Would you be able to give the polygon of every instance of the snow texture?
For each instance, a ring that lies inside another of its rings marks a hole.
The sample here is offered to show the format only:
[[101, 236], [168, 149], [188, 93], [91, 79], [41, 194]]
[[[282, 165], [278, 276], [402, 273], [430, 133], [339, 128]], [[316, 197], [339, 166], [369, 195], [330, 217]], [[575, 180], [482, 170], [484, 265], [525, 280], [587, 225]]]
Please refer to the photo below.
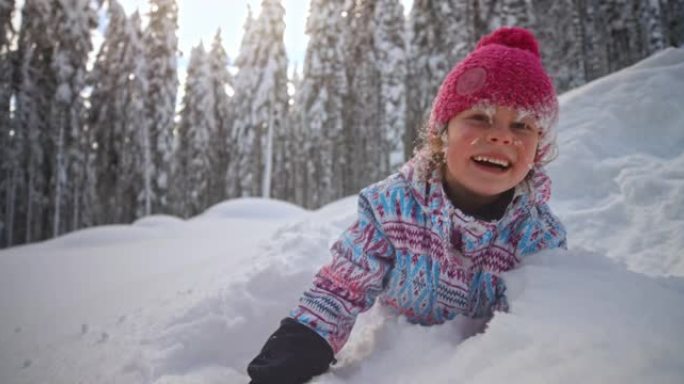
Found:
[[[555, 184], [554, 208], [569, 228], [570, 251], [547, 251], [528, 258], [521, 267], [504, 274], [512, 311], [498, 314], [487, 324], [461, 318], [433, 328], [417, 326], [384, 313], [378, 305], [360, 317], [350, 339], [330, 372], [312, 381], [319, 384], [350, 383], [577, 383], [684, 383], [684, 270], [682, 234], [684, 216], [684, 133], [681, 129], [684, 113], [679, 102], [684, 98], [684, 49], [669, 49], [637, 65], [568, 93], [561, 98], [560, 155], [550, 168]], [[329, 257], [327, 248], [355, 218], [356, 197], [347, 197], [313, 212], [273, 200], [241, 199], [221, 203], [189, 221], [165, 216], [146, 217], [129, 226], [106, 226], [80, 231], [42, 243], [0, 251], [0, 383], [247, 383], [245, 367], [310, 282], [313, 274]]]

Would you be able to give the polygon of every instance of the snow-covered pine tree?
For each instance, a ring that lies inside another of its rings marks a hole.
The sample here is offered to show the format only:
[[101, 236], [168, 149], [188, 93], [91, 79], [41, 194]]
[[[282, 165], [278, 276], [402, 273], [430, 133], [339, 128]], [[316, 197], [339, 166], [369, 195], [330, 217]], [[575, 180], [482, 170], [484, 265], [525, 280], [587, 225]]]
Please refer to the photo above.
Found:
[[124, 196], [129, 195], [125, 200], [130, 201], [131, 213], [125, 213], [126, 217], [139, 218], [151, 212], [152, 184], [152, 173], [153, 169], [149, 122], [145, 105], [145, 98], [148, 93], [147, 64], [145, 52], [144, 35], [142, 30], [140, 14], [136, 11], [130, 17], [127, 34], [129, 43], [126, 60], [129, 64], [130, 72], [126, 86], [129, 99], [125, 109], [126, 129], [127, 134], [123, 141], [131, 147], [123, 158], [123, 167], [129, 175], [130, 181], [125, 183]]
[[108, 5], [107, 14], [107, 28], [103, 42], [96, 57], [92, 71], [88, 75], [88, 84], [92, 89], [89, 99], [88, 124], [97, 147], [95, 151], [95, 167], [97, 199], [96, 206], [96, 222], [100, 224], [121, 222], [122, 201], [120, 190], [115, 190], [120, 184], [121, 173], [119, 167], [124, 135], [122, 131], [121, 111], [126, 95], [122, 94], [123, 82], [122, 77], [128, 76], [122, 66], [122, 57], [126, 48], [125, 33], [127, 20], [125, 13], [121, 5], [115, 0], [111, 0]]
[[599, 34], [604, 30], [597, 27], [597, 20], [601, 21], [602, 17], [592, 0], [572, 0], [574, 5], [575, 35], [576, 42], [580, 45], [581, 59], [580, 67], [583, 72], [581, 76], [586, 81], [590, 81], [596, 78], [604, 71], [605, 56], [606, 52], [597, 48], [605, 41], [605, 37]]
[[663, 10], [662, 14], [664, 19], [663, 21], [666, 25], [667, 36], [666, 40], [668, 45], [673, 46], [682, 46], [684, 43], [684, 0], [660, 0], [661, 7]]
[[86, 0], [58, 3], [42, 0], [30, 0], [25, 2], [18, 46], [18, 86], [16, 98], [16, 134], [25, 162], [21, 168], [24, 173], [22, 199], [15, 204], [25, 218], [22, 236], [27, 242], [46, 238], [80, 226], [83, 213], [82, 191], [86, 190], [84, 146], [89, 145], [82, 121], [83, 113], [83, 100], [81, 94], [84, 88], [87, 57], [92, 47], [90, 34], [96, 23], [95, 13], [90, 2]]
[[310, 193], [314, 191], [313, 186], [309, 187], [306, 181], [311, 179], [309, 174], [308, 167], [313, 165], [307, 155], [310, 151], [310, 140], [304, 122], [304, 118], [303, 105], [298, 102], [303, 83], [301, 75], [296, 64], [291, 77], [291, 83], [295, 93], [291, 95], [288, 117], [288, 121], [289, 131], [291, 136], [289, 148], [289, 153], [292, 170], [292, 180], [290, 181], [292, 190], [292, 194], [287, 200], [304, 207], [311, 207], [310, 198]]
[[373, 21], [374, 9], [376, 1], [362, 0], [348, 0], [346, 6], [346, 20], [345, 52], [344, 52], [348, 89], [344, 110], [344, 138], [347, 162], [346, 167], [340, 176], [345, 180], [342, 193], [346, 195], [355, 193], [363, 187], [371, 182], [379, 179], [378, 165], [382, 162], [382, 134], [379, 128], [379, 74], [375, 60], [375, 53], [373, 49]]
[[[664, 9], [665, 2], [650, 2], [646, 3], [636, 0], [614, 0], [599, 2], [588, 0], [573, 0], [577, 16], [576, 33], [580, 44], [583, 62], [580, 67], [584, 69], [584, 80], [589, 81], [625, 67], [649, 55], [668, 44], [667, 37], [669, 29], [664, 25], [668, 12], [663, 13], [658, 9]], [[682, 0], [674, 0], [672, 4], [683, 4]]]
[[16, 199], [14, 203], [15, 211], [14, 243], [29, 242], [47, 237], [50, 221], [48, 200], [50, 175], [53, 149], [49, 135], [48, 114], [51, 98], [56, 88], [54, 75], [51, 70], [53, 39], [54, 35], [43, 33], [50, 28], [51, 2], [46, 0], [27, 0], [22, 10], [22, 20], [19, 33], [18, 48], [17, 87], [15, 117], [15, 133], [14, 140], [16, 157], [21, 159], [13, 170], [16, 176], [15, 192]]
[[13, 34], [12, 18], [14, 13], [15, 5], [15, 0], [0, 0], [0, 48], [9, 48], [10, 42], [12, 38]]
[[202, 43], [193, 48], [190, 55], [178, 128], [178, 146], [175, 152], [175, 161], [176, 165], [172, 180], [171, 194], [176, 214], [186, 218], [196, 215], [208, 207], [210, 196], [209, 182], [211, 175], [211, 167], [214, 162], [211, 158], [210, 142], [218, 133], [217, 123], [215, 113], [215, 101], [209, 63], [207, 54]]
[[376, 62], [380, 77], [379, 92], [380, 97], [379, 124], [376, 128], [381, 130], [384, 136], [383, 147], [384, 162], [381, 166], [380, 171], [387, 175], [397, 169], [405, 160], [403, 137], [405, 132], [406, 100], [406, 78], [407, 74], [405, 21], [403, 7], [398, 0], [378, 0], [374, 11], [373, 46]]
[[345, 180], [342, 175], [350, 159], [345, 156], [343, 128], [343, 118], [344, 98], [347, 93], [347, 80], [345, 71], [344, 44], [344, 21], [342, 16], [344, 10], [342, 2], [325, 0], [313, 0], [310, 4], [310, 10], [305, 31], [309, 37], [303, 72], [303, 78], [296, 88], [297, 123], [292, 127], [302, 127], [295, 134], [301, 142], [301, 157], [307, 161], [297, 167], [302, 177], [298, 184], [300, 192], [300, 203], [308, 207], [318, 207], [324, 203], [340, 198], [344, 190]]
[[605, 74], [619, 70], [637, 61], [641, 55], [642, 48], [636, 12], [633, 0], [608, 0], [601, 3], [605, 24], [601, 24], [606, 28], [605, 35], [608, 37], [606, 46], [608, 57], [608, 72]]
[[252, 162], [251, 152], [255, 136], [254, 119], [252, 109], [253, 102], [259, 75], [256, 61], [258, 37], [256, 33], [256, 24], [252, 15], [251, 8], [248, 8], [248, 16], [245, 22], [240, 50], [234, 64], [239, 68], [234, 80], [235, 92], [231, 100], [231, 108], [234, 112], [233, 124], [236, 159], [228, 164], [226, 175], [226, 193], [228, 197], [251, 196], [258, 194], [257, 181], [257, 165]]
[[14, 72], [13, 59], [14, 53], [11, 48], [11, 42], [14, 36], [12, 20], [15, 4], [14, 0], [0, 0], [0, 248], [11, 244], [12, 232], [14, 217], [14, 201], [15, 197], [14, 192], [17, 180], [15, 178], [18, 159], [16, 158], [17, 152], [13, 147], [15, 133], [13, 129], [10, 114], [10, 102], [12, 95], [12, 76]]
[[173, 140], [174, 118], [176, 114], [176, 101], [178, 85], [177, 63], [178, 40], [176, 35], [178, 11], [176, 0], [150, 0], [151, 7], [148, 24], [145, 33], [146, 62], [147, 67], [148, 93], [146, 98], [147, 124], [150, 136], [149, 141], [152, 158], [152, 170], [147, 170], [152, 177], [151, 184], [151, 211], [145, 214], [169, 212], [168, 192], [173, 148]]
[[129, 98], [125, 113], [128, 136], [123, 140], [131, 146], [130, 157], [124, 157], [124, 166], [131, 176], [130, 189], [132, 204], [133, 218], [139, 218], [150, 214], [152, 205], [152, 192], [153, 162], [150, 127], [144, 100], [148, 94], [147, 64], [145, 43], [140, 13], [136, 11], [130, 17], [128, 34], [129, 48], [127, 58], [130, 63], [130, 72], [126, 86]]
[[95, 160], [97, 187], [97, 223], [128, 223], [135, 219], [139, 209], [139, 196], [143, 191], [144, 154], [143, 137], [145, 114], [143, 103], [145, 91], [144, 54], [139, 14], [135, 12], [130, 19], [126, 18], [123, 8], [116, 0], [110, 0], [108, 11], [108, 27], [102, 44], [89, 77], [92, 90], [90, 97], [89, 125], [94, 135], [97, 147]]
[[87, 158], [92, 142], [90, 133], [84, 123], [84, 102], [82, 94], [85, 87], [86, 67], [89, 53], [92, 49], [91, 32], [97, 25], [97, 16], [91, 0], [75, 0], [68, 2], [56, 2], [52, 19], [52, 30], [56, 39], [54, 48], [51, 69], [55, 72], [56, 91], [52, 98], [50, 113], [50, 123], [55, 145], [55, 169], [53, 175], [51, 202], [53, 206], [52, 235], [56, 236], [67, 231], [74, 230], [90, 223], [92, 214], [86, 202], [92, 200], [93, 186], [88, 183], [88, 163]]
[[288, 117], [290, 105], [290, 96], [287, 90], [290, 86], [290, 79], [287, 77], [286, 95], [287, 99], [279, 102], [282, 112], [279, 113], [278, 124], [274, 124], [274, 129], [272, 137], [271, 165], [269, 173], [270, 175], [270, 191], [269, 196], [281, 200], [291, 200], [293, 197], [293, 188], [291, 184], [293, 177], [293, 164], [294, 160], [293, 155], [290, 151], [293, 138], [293, 134]]
[[[9, 107], [11, 95], [12, 65], [12, 56], [11, 43], [15, 33], [12, 23], [12, 19], [14, 12], [14, 0], [0, 0], [0, 129], [2, 129], [3, 136], [0, 140], [2, 144], [7, 137], [9, 130]], [[1, 160], [3, 155], [0, 155]]]
[[209, 205], [214, 204], [226, 198], [226, 174], [230, 163], [236, 160], [235, 151], [236, 147], [233, 130], [233, 117], [230, 102], [230, 96], [227, 90], [233, 90], [233, 78], [228, 70], [229, 60], [222, 43], [220, 29], [215, 36], [209, 54], [209, 59], [211, 88], [214, 100], [214, 113], [217, 131], [210, 141], [211, 162], [210, 171], [210, 186]]
[[479, 0], [454, 0], [450, 1], [422, 0], [415, 0], [408, 18], [408, 61], [406, 134], [404, 140], [405, 156], [410, 157], [417, 142], [420, 127], [426, 123], [433, 99], [442, 81], [450, 69], [469, 52], [475, 42], [480, 28], [481, 21]]
[[239, 71], [235, 79], [236, 91], [235, 99], [239, 102], [234, 108], [236, 112], [235, 128], [238, 139], [239, 161], [237, 165], [237, 172], [241, 196], [257, 196], [270, 197], [271, 193], [273, 154], [281, 146], [274, 146], [274, 142], [283, 136], [286, 129], [286, 116], [288, 108], [287, 81], [287, 60], [283, 40], [284, 26], [284, 9], [279, 0], [263, 0], [259, 17], [252, 25], [248, 22], [243, 39], [239, 56], [236, 61]]
[[501, 13], [499, 23], [496, 25], [490, 25], [491, 27], [506, 26], [514, 26], [530, 28], [532, 23], [532, 7], [528, 0], [501, 0], [500, 6], [501, 8]]
[[665, 48], [667, 45], [666, 39], [667, 33], [667, 26], [663, 18], [661, 5], [659, 1], [650, 1], [648, 2], [638, 2], [638, 16], [641, 32], [641, 45], [643, 46], [644, 56], [650, 55], [652, 53]]
[[257, 132], [251, 153], [253, 161], [258, 165], [258, 186], [262, 197], [270, 197], [273, 178], [273, 166], [274, 152], [282, 150], [282, 146], [273, 144], [286, 136], [286, 117], [288, 109], [287, 79], [287, 67], [288, 63], [284, 43], [284, 16], [285, 12], [280, 0], [263, 0], [261, 6], [261, 12], [256, 22], [257, 26], [258, 46], [257, 66], [260, 73], [260, 78], [255, 91], [253, 108], [255, 128]]
[[651, 52], [670, 46], [681, 46], [684, 42], [684, 0], [654, 0], [641, 5], [644, 10], [642, 17], [642, 22], [646, 31], [646, 39], [648, 40]]
[[573, 0], [532, 0], [532, 9], [533, 19], [531, 27], [540, 43], [541, 54], [545, 67], [553, 79], [557, 92], [562, 92], [585, 83], [580, 41], [578, 37], [578, 17]]

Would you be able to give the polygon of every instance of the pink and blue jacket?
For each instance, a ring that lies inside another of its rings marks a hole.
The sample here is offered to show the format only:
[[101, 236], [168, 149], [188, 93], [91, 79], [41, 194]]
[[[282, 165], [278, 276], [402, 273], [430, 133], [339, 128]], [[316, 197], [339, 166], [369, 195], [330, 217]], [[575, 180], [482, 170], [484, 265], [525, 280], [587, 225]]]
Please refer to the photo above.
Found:
[[541, 169], [535, 168], [516, 189], [512, 201], [499, 221], [486, 221], [469, 216], [454, 208], [444, 191], [439, 170], [426, 177], [419, 177], [414, 162], [410, 161], [396, 174], [361, 191], [358, 206], [358, 218], [331, 247], [332, 261], [317, 272], [310, 290], [305, 292], [290, 316], [311, 328], [326, 339], [336, 354], [347, 341], [358, 314], [370, 308], [376, 300], [405, 316], [409, 321], [426, 325], [442, 323], [459, 315], [474, 317], [490, 316], [496, 310], [508, 311], [504, 284], [499, 274], [513, 268], [526, 256], [542, 250], [566, 246], [565, 228], [547, 205], [550, 194], [550, 180]]

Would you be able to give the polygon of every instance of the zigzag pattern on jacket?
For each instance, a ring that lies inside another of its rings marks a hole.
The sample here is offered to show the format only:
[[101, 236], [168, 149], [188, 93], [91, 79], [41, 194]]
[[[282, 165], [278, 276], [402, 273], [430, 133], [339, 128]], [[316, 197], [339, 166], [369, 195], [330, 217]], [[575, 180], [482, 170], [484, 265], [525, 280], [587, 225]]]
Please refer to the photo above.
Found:
[[327, 340], [337, 353], [347, 341], [357, 315], [371, 307], [377, 298], [381, 303], [406, 316], [409, 321], [427, 325], [442, 323], [460, 314], [473, 317], [489, 316], [495, 311], [508, 309], [504, 283], [498, 276], [517, 265], [523, 257], [541, 250], [566, 246], [565, 229], [546, 204], [550, 195], [550, 181], [541, 168], [532, 170], [525, 181], [516, 188], [513, 199], [502, 218], [495, 222], [480, 220], [464, 214], [453, 206], [446, 197], [438, 170], [425, 181], [416, 176], [414, 162], [409, 162], [396, 174], [361, 191], [359, 198], [358, 219], [331, 248], [332, 261], [317, 273], [310, 289], [305, 292], [290, 316], [313, 329]]

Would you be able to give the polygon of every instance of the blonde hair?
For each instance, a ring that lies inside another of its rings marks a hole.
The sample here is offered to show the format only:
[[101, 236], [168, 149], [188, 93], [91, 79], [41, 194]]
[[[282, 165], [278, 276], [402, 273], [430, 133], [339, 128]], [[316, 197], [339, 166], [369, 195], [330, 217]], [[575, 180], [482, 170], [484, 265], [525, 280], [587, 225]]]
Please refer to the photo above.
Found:
[[420, 179], [427, 181], [435, 169], [441, 169], [445, 162], [445, 154], [444, 150], [447, 144], [446, 129], [446, 125], [433, 128], [430, 121], [426, 120], [419, 129], [418, 144], [414, 152], [415, 169]]

